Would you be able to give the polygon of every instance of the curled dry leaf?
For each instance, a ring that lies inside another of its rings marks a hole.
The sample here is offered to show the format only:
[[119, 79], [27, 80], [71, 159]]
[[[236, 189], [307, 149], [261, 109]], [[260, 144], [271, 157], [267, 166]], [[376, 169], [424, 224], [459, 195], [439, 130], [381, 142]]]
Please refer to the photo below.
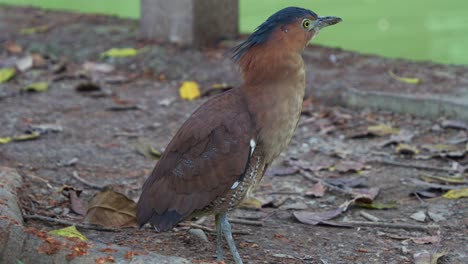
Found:
[[8, 42], [5, 44], [5, 48], [8, 52], [16, 54], [18, 53], [22, 53], [23, 51], [23, 47], [16, 43], [12, 42]]
[[380, 189], [376, 187], [373, 187], [369, 188], [356, 188], [352, 189], [353, 195], [354, 193], [354, 198], [355, 202], [366, 203], [370, 203], [375, 199], [378, 194], [380, 190]]
[[400, 82], [406, 83], [409, 84], [420, 84], [421, 82], [422, 81], [418, 78], [402, 77], [398, 76], [391, 70], [388, 71], [389, 75], [394, 79]]
[[87, 213], [84, 221], [91, 224], [101, 225], [107, 227], [123, 227], [136, 226], [136, 206], [135, 202], [124, 195], [116, 192], [111, 189], [105, 189], [94, 196], [89, 203]]
[[399, 143], [395, 149], [395, 151], [397, 154], [404, 155], [415, 155], [419, 154], [420, 151], [419, 150], [417, 147], [407, 144], [401, 143]]
[[337, 178], [329, 178], [325, 180], [328, 183], [336, 186], [343, 187], [348, 187], [352, 188], [357, 187], [362, 187], [367, 186], [367, 181], [369, 180], [365, 177], [341, 177]]
[[324, 211], [320, 212], [302, 211], [295, 211], [293, 214], [298, 221], [302, 223], [312, 225], [316, 225], [322, 223], [326, 223], [326, 221], [334, 218], [338, 216], [342, 213], [346, 211], [348, 207], [353, 201], [354, 200], [350, 200], [350, 201], [345, 202], [342, 204], [337, 208], [333, 210]]
[[116, 68], [112, 65], [104, 63], [100, 63], [90, 62], [88, 61], [83, 64], [83, 69], [86, 71], [91, 72], [106, 73], [110, 73], [114, 71], [115, 69]]

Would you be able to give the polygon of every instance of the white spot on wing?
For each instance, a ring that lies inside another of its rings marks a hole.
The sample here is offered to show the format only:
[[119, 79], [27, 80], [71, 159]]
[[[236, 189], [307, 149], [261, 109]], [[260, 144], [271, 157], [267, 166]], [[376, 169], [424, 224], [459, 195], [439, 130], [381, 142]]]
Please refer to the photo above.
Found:
[[251, 138], [250, 142], [251, 152], [250, 150], [250, 155], [252, 155], [256, 146], [256, 143], [253, 138], [252, 140]]
[[232, 189], [234, 189], [238, 187], [239, 183], [239, 181], [238, 181], [234, 182], [234, 183], [231, 188]]

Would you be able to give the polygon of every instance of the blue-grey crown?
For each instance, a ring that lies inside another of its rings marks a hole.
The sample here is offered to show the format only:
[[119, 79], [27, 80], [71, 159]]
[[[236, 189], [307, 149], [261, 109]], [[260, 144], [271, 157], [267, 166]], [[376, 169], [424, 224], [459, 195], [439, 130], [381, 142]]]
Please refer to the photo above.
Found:
[[316, 14], [310, 10], [302, 8], [296, 7], [288, 7], [279, 11], [272, 15], [263, 23], [243, 42], [234, 48], [232, 52], [233, 53], [232, 57], [235, 62], [239, 61], [246, 52], [251, 48], [255, 46], [266, 42], [277, 27], [287, 25], [291, 23], [295, 20], [302, 17], [311, 16], [316, 17]]

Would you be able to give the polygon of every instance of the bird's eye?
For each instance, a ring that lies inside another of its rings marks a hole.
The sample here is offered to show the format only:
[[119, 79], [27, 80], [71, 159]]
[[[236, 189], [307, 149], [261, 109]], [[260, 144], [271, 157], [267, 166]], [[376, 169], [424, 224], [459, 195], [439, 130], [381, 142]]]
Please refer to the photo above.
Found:
[[305, 29], [309, 29], [311, 25], [312, 24], [310, 19], [304, 19], [302, 22], [302, 27]]

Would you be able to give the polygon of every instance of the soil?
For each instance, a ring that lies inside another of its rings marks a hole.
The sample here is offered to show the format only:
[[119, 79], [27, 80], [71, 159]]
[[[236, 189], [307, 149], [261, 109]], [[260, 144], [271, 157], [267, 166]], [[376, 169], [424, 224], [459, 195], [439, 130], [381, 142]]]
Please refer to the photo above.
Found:
[[[40, 54], [45, 62], [23, 73], [18, 73], [13, 80], [0, 85], [0, 137], [19, 135], [31, 130], [31, 126], [45, 124], [59, 124], [64, 130], [46, 133], [36, 140], [12, 142], [0, 145], [0, 165], [17, 168], [27, 182], [22, 189], [22, 205], [25, 213], [57, 217], [79, 223], [82, 217], [70, 211], [70, 202], [56, 190], [67, 184], [83, 190], [82, 197], [89, 198], [98, 191], [72, 177], [74, 172], [88, 181], [100, 185], [110, 185], [136, 201], [142, 184], [156, 162], [135, 151], [138, 142], [149, 142], [161, 152], [182, 123], [198, 105], [207, 100], [209, 96], [193, 101], [179, 99], [178, 89], [183, 81], [194, 80], [200, 84], [203, 92], [211, 91], [210, 87], [222, 83], [232, 86], [240, 85], [240, 79], [235, 65], [225, 56], [229, 49], [228, 43], [200, 51], [170, 45], [146, 42], [138, 39], [137, 22], [104, 16], [75, 14], [4, 6], [0, 8], [0, 47], [14, 42], [24, 48], [23, 52], [15, 54], [3, 49], [0, 55], [0, 66], [11, 66], [18, 58], [30, 53]], [[388, 113], [346, 109], [309, 98], [305, 101], [301, 123], [289, 147], [272, 167], [255, 194], [265, 205], [260, 209], [237, 209], [230, 217], [262, 220], [265, 224], [260, 227], [233, 223], [234, 230], [248, 231], [249, 235], [235, 235], [236, 242], [245, 263], [412, 263], [414, 254], [422, 251], [447, 253], [439, 263], [468, 263], [468, 216], [466, 199], [420, 198], [409, 195], [425, 187], [409, 184], [424, 174], [447, 177], [450, 173], [437, 171], [430, 168], [459, 168], [468, 165], [468, 155], [450, 156], [438, 155], [423, 149], [423, 145], [459, 141], [455, 148], [466, 150], [467, 129], [444, 127], [444, 120], [430, 120]], [[316, 46], [312, 46], [306, 51], [305, 60], [308, 65], [308, 88], [311, 95], [313, 88], [339, 80], [359, 89], [409, 93], [455, 93], [467, 88], [466, 66], [451, 66], [386, 59]], [[435, 223], [429, 216], [421, 223], [409, 217], [418, 211], [435, 212], [444, 217], [436, 223], [442, 228], [437, 232], [369, 227], [350, 228], [302, 224], [294, 218], [293, 211], [304, 210], [316, 212], [334, 209], [350, 198], [339, 192], [328, 190], [323, 197], [315, 198], [305, 194], [315, 184], [298, 173], [278, 177], [280, 167], [291, 169], [291, 159], [302, 162], [321, 179], [364, 177], [367, 186], [380, 188], [377, 202], [398, 202], [397, 208], [386, 210], [371, 210], [353, 206], [332, 221], [340, 223], [344, 220], [366, 220], [358, 213], [365, 211], [387, 222], [423, 225]], [[101, 232], [84, 229], [80, 230], [89, 240], [116, 244], [188, 258], [196, 263], [215, 263], [215, 234], [207, 233], [209, 242], [200, 242], [189, 235], [186, 228], [180, 226], [169, 232], [163, 233], [132, 228], [114, 232]], [[410, 143], [422, 149], [419, 155], [404, 155], [396, 153], [394, 144], [382, 145], [390, 136], [369, 136], [362, 133], [369, 125], [386, 124], [415, 133]], [[136, 57], [101, 59], [100, 52], [119, 47], [143, 48]], [[116, 70], [109, 74], [83, 73], [82, 66], [87, 60], [116, 66]], [[48, 92], [38, 93], [20, 92], [22, 86], [39, 81], [48, 81], [50, 85]], [[398, 75], [420, 78], [424, 83], [416, 86], [399, 82], [388, 75], [390, 69]], [[389, 165], [371, 161], [377, 158], [425, 166], [426, 170]], [[59, 227], [51, 223], [29, 220], [26, 225], [48, 231]], [[29, 35], [20, 34], [21, 29], [48, 24], [47, 31]], [[404, 238], [419, 238], [427, 236], [439, 236], [439, 243], [420, 244]], [[76, 86], [91, 82], [100, 87], [98, 91], [78, 92]], [[339, 161], [363, 163], [359, 169], [337, 169]], [[213, 219], [209, 218], [202, 224], [213, 228]], [[226, 247], [227, 263], [231, 263], [232, 259]], [[468, 176], [463, 170], [459, 170], [464, 180]]]

